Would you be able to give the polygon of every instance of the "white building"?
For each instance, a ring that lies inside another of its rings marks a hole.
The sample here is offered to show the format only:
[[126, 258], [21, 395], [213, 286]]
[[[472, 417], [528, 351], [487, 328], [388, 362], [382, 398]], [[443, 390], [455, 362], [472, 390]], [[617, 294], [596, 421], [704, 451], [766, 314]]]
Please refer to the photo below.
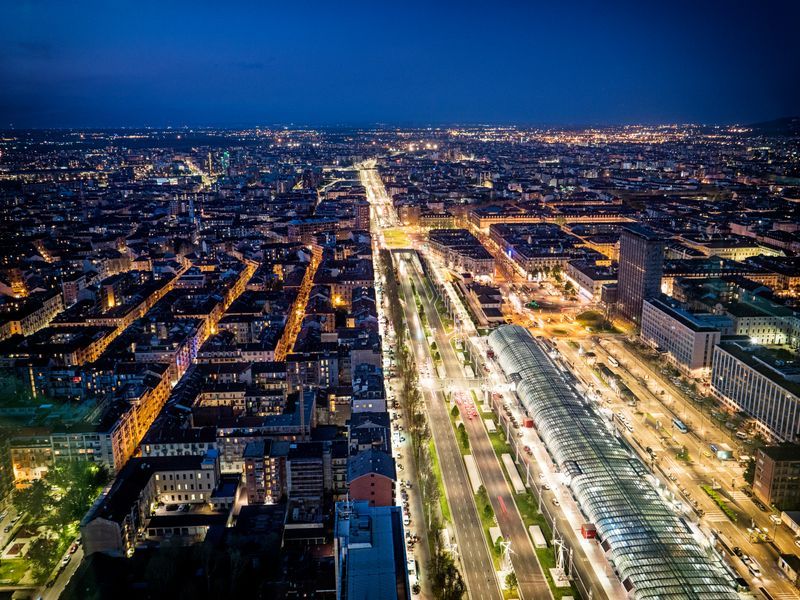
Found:
[[753, 343], [760, 345], [777, 345], [797, 342], [793, 339], [797, 326], [797, 318], [792, 314], [787, 315], [776, 311], [772, 313], [751, 304], [738, 303], [727, 307], [726, 312], [732, 317], [735, 327], [735, 334], [749, 337]]
[[730, 329], [731, 325], [729, 318], [710, 315], [694, 315], [675, 305], [671, 305], [666, 299], [650, 299], [643, 302], [641, 329], [641, 339], [658, 350], [666, 354], [673, 363], [690, 376], [697, 377], [707, 376], [711, 367], [714, 346], [720, 341], [722, 331]]
[[731, 411], [743, 411], [756, 420], [758, 431], [771, 441], [797, 443], [800, 439], [800, 368], [783, 360], [777, 359], [774, 354], [761, 347], [752, 345], [747, 337], [727, 338], [716, 346], [713, 357], [712, 374], [712, 391]]

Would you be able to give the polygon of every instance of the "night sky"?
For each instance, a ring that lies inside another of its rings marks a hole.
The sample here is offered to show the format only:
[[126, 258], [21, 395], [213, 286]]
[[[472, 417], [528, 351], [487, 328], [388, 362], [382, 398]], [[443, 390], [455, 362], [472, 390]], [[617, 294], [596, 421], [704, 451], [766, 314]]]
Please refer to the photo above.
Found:
[[282, 123], [316, 125], [498, 123], [570, 125], [661, 122], [747, 123], [800, 114], [800, 2], [794, 0], [659, 2], [568, 1], [408, 2], [404, 1], [250, 2], [227, 1], [89, 2], [2, 0], [0, 4], [0, 127], [246, 126]]

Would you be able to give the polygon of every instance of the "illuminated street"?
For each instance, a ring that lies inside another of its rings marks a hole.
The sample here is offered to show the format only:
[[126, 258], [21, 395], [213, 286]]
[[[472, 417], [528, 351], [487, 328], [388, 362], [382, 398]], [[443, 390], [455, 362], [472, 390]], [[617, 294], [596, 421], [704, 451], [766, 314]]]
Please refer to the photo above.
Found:
[[[730, 488], [731, 482], [741, 481], [742, 467], [733, 461], [718, 461], [707, 449], [709, 435], [724, 435], [671, 385], [667, 395], [659, 394], [658, 376], [633, 357], [623, 345], [620, 334], [590, 333], [574, 319], [578, 313], [595, 307], [585, 301], [568, 301], [549, 284], [525, 283], [513, 261], [504, 260], [496, 252], [506, 282], [499, 286], [517, 309], [511, 314], [513, 321], [530, 328], [535, 334], [547, 333], [557, 339], [566, 367], [573, 371], [586, 394], [597, 399], [601, 411], [610, 417], [619, 413], [635, 425], [631, 431], [617, 424], [619, 435], [627, 440], [646, 465], [652, 461], [646, 447], [658, 456], [656, 474], [666, 502], [675, 501], [679, 512], [702, 528], [706, 546], [713, 546], [717, 531], [763, 565], [773, 565], [776, 556], [767, 543], [753, 544], [746, 529], [750, 522], [731, 523], [699, 486], [705, 484], [724, 487], [757, 527], [774, 533], [777, 544], [789, 546], [793, 537], [781, 527], [776, 528], [743, 492]], [[433, 391], [424, 392], [436, 443], [445, 467], [445, 484], [450, 501], [455, 504], [455, 529], [462, 551], [466, 549], [468, 560], [481, 534], [477, 519], [463, 521], [459, 503], [473, 505], [468, 496], [456, 494], [453, 488], [465, 487], [463, 468], [447, 418], [442, 392], [476, 393], [481, 399], [491, 385], [482, 377], [467, 379], [450, 340], [474, 338], [476, 346], [482, 345], [462, 300], [453, 290], [452, 276], [435, 256], [425, 255], [438, 285], [449, 298], [460, 335], [456, 339], [444, 328], [415, 253], [402, 248], [424, 248], [420, 236], [410, 228], [401, 227], [375, 168], [360, 171], [379, 229], [378, 242], [395, 250], [395, 258], [401, 266], [402, 286], [406, 299], [406, 317], [411, 326], [418, 363], [425, 364]], [[528, 474], [528, 481], [545, 500], [545, 508], [571, 546], [577, 550], [574, 566], [583, 586], [592, 588], [597, 597], [615, 598], [623, 592], [604, 557], [579, 538], [583, 518], [577, 505], [559, 482], [542, 441], [531, 431], [507, 437]], [[512, 557], [523, 598], [549, 593], [532, 550], [530, 539], [516, 511], [503, 470], [480, 421], [464, 419], [477, 466], [503, 533], [511, 540], [515, 553]], [[608, 351], [636, 366], [634, 372], [622, 367], [615, 369], [639, 400], [635, 408], [627, 405], [596, 376], [578, 349], [582, 352], [595, 351], [597, 362], [607, 361]], [[772, 598], [794, 598], [784, 579], [769, 567], [757, 580], [733, 557], [729, 557], [733, 569], [756, 588], [767, 588]], [[646, 415], [659, 415], [667, 425], [674, 414], [698, 427], [687, 434], [673, 433], [669, 446], [647, 422]], [[410, 309], [415, 303], [412, 283], [432, 330], [444, 371], [437, 371], [416, 312]], [[674, 458], [672, 444], [686, 444], [694, 460], [690, 463]], [[521, 305], [533, 301], [552, 308], [535, 311]], [[448, 480], [449, 465], [459, 476], [455, 483]], [[520, 448], [532, 448], [533, 463]], [[666, 406], [663, 401], [675, 399], [678, 404]], [[501, 418], [510, 433], [511, 423]], [[542, 482], [547, 481], [549, 490], [542, 489]], [[470, 586], [477, 583], [467, 575]], [[491, 250], [494, 244], [483, 238]], [[729, 431], [723, 438], [732, 439]]]
[[0, 600], [800, 600], [800, 84], [796, 1], [669, 4], [576, 2], [428, 3], [69, 3], [41, 0], [0, 5]]

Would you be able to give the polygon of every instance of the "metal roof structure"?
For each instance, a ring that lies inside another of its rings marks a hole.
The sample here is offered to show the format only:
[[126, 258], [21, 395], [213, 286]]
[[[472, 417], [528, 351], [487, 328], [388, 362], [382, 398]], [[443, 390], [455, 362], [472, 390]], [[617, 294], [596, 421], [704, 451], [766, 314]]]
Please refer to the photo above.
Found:
[[585, 517], [596, 526], [598, 536], [607, 557], [614, 566], [624, 587], [637, 599], [679, 600], [733, 600], [739, 597], [733, 587], [733, 581], [712, 549], [701, 544], [686, 523], [662, 499], [648, 477], [646, 468], [619, 439], [610, 433], [602, 417], [578, 393], [542, 347], [527, 330], [518, 326], [500, 326], [489, 337], [489, 343], [507, 377], [516, 384], [516, 392], [553, 459], [565, 476], [572, 493]]

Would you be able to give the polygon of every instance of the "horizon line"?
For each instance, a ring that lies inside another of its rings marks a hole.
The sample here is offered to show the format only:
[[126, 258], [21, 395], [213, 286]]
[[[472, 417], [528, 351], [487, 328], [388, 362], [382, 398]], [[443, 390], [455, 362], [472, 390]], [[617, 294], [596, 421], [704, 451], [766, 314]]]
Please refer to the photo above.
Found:
[[360, 129], [379, 129], [383, 128], [414, 129], [481, 128], [560, 129], [616, 128], [629, 127], [727, 127], [740, 126], [749, 127], [783, 121], [800, 119], [800, 114], [752, 122], [738, 122], [654, 121], [562, 123], [528, 122], [490, 122], [469, 121], [453, 122], [392, 122], [386, 121], [360, 122], [341, 122], [313, 123], [291, 122], [224, 124], [177, 124], [96, 125], [16, 126], [12, 123], [0, 128], [0, 131], [71, 131], [76, 130], [93, 131], [142, 130], [164, 131], [169, 130], [247, 130], [280, 128], [289, 129], [335, 129], [339, 128]]

